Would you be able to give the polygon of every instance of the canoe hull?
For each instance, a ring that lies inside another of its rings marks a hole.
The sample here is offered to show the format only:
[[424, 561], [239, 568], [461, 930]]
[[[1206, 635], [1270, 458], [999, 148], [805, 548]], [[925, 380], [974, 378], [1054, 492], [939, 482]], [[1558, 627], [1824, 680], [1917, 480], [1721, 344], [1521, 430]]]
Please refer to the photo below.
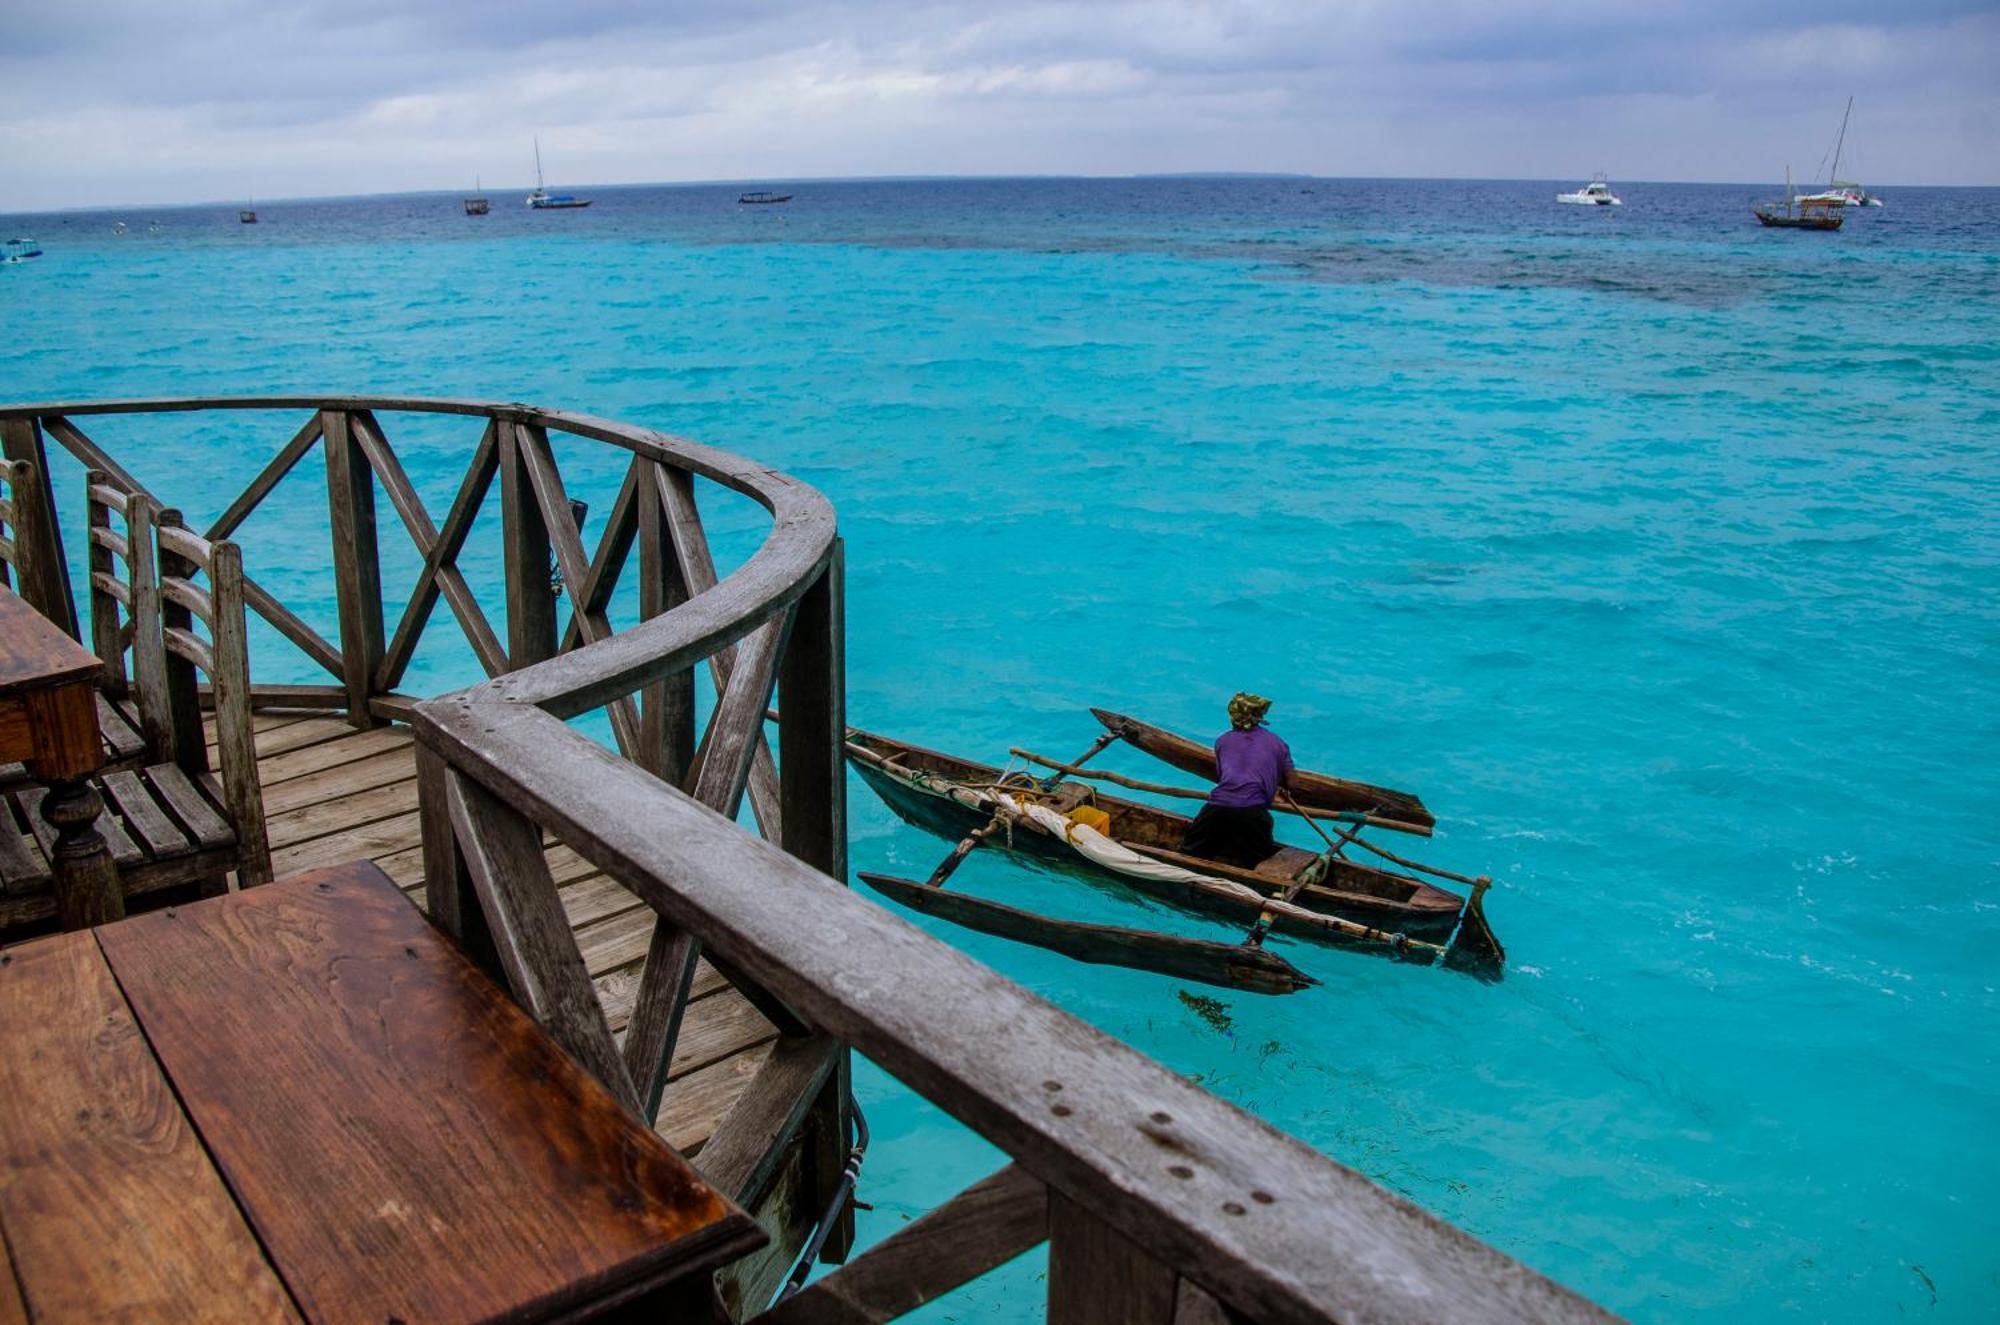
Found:
[[[850, 732], [849, 759], [856, 772], [901, 820], [954, 842], [987, 824], [991, 813], [951, 798], [939, 788], [943, 770], [885, 768], [879, 760], [884, 749], [916, 751], [935, 760], [952, 758], [858, 732]], [[1093, 863], [1047, 833], [1024, 823], [988, 837], [986, 845], [1056, 872], [1250, 926], [1264, 910], [1258, 902], [1199, 889], [1178, 881], [1131, 878]], [[1302, 908], [1380, 930], [1434, 943], [1446, 943], [1457, 926], [1460, 898], [1421, 884], [1421, 906], [1326, 889], [1306, 889], [1293, 900]], [[1275, 932], [1336, 946], [1395, 955], [1397, 950], [1280, 914], [1273, 925]], [[1284, 882], [1225, 867], [1203, 865], [1217, 876], [1272, 892], [1282, 889]], [[1114, 839], [1120, 838], [1115, 821], [1121, 810], [1141, 811], [1183, 825], [1184, 817], [1099, 795], [1094, 803], [1114, 814]], [[958, 780], [975, 785], [997, 779], [1000, 770], [953, 759]], [[1409, 953], [1409, 960], [1428, 961], [1428, 957]]]

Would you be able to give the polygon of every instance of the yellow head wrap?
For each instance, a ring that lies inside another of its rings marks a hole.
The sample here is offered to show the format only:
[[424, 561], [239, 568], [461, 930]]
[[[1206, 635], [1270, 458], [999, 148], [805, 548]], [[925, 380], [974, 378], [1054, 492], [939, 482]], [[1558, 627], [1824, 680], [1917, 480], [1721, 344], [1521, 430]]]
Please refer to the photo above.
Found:
[[1271, 705], [1272, 700], [1247, 692], [1239, 692], [1228, 701], [1228, 713], [1233, 727], [1246, 730], [1258, 726], [1263, 720]]

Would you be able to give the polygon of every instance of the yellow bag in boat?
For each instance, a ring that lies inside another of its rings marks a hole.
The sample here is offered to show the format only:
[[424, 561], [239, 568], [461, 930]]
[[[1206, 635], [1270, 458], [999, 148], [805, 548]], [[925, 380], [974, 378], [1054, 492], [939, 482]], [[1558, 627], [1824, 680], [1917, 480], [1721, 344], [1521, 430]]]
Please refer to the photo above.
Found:
[[1068, 813], [1067, 818], [1072, 824], [1090, 828], [1100, 833], [1107, 833], [1111, 822], [1109, 814], [1090, 805], [1079, 805]]

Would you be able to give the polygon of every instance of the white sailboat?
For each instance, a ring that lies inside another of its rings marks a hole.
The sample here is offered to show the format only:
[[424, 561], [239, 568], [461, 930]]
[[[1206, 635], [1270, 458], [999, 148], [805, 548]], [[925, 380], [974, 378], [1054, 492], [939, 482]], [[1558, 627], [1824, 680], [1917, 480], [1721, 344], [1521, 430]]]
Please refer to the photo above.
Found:
[[529, 208], [539, 210], [570, 209], [585, 208], [591, 206], [591, 200], [577, 198], [571, 195], [551, 195], [545, 188], [537, 134], [535, 138], [535, 150], [537, 185], [524, 201]]
[[1840, 162], [1854, 98], [1849, 96], [1842, 123], [1833, 153], [1828, 188], [1820, 192], [1801, 196], [1800, 202], [1838, 203], [1844, 206], [1884, 206], [1881, 198], [1871, 194], [1859, 183], [1840, 179]]

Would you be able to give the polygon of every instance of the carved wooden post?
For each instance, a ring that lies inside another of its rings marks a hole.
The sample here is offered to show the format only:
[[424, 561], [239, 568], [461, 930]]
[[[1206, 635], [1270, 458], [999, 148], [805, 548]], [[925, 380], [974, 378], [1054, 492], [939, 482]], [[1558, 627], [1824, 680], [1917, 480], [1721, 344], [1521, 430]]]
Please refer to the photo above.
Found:
[[10, 532], [18, 546], [32, 547], [36, 554], [31, 560], [23, 558], [35, 582], [30, 584], [26, 578], [15, 588], [23, 599], [77, 640], [81, 641], [75, 607], [70, 591], [67, 567], [40, 421], [31, 417], [0, 420], [0, 447], [6, 459], [31, 463], [37, 478], [32, 494], [15, 493], [14, 527]]
[[384, 652], [384, 629], [372, 470], [353, 435], [348, 414], [330, 409], [320, 414], [327, 468], [342, 669], [347, 692], [348, 722], [359, 729], [379, 725], [369, 706], [373, 679]]
[[521, 449], [521, 430], [528, 425], [504, 419], [499, 422], [499, 461], [501, 485], [509, 668], [514, 671], [555, 656], [557, 640], [557, 612], [551, 574], [551, 540]]
[[[779, 677], [780, 731], [779, 735], [780, 813], [785, 851], [844, 884], [847, 879], [847, 847], [844, 688], [844, 544], [836, 538], [824, 572], [799, 602]], [[840, 1180], [848, 1153], [852, 1109], [850, 1055], [844, 1048], [807, 1121], [813, 1189], [818, 1203], [827, 1200]], [[823, 1261], [844, 1262], [853, 1242], [854, 1218], [851, 1203], [841, 1214], [822, 1248]]]
[[[675, 786], [684, 785], [695, 751], [695, 687], [692, 667], [648, 684], [642, 692], [641, 736], [637, 760], [655, 775]], [[669, 535], [652, 462], [640, 460], [635, 495], [640, 556], [639, 611], [642, 621], [656, 617], [687, 601], [691, 595], [681, 558], [676, 554]]]

